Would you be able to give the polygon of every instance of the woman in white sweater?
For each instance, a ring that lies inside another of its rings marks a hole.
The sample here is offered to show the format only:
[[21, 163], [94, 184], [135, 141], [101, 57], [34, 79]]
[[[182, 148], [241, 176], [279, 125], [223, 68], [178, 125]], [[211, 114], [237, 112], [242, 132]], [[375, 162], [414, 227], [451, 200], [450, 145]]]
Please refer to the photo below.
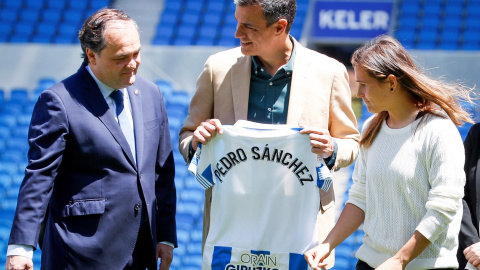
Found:
[[471, 101], [468, 90], [460, 86], [446, 84], [430, 78], [419, 71], [407, 52], [396, 39], [388, 36], [380, 36], [355, 51], [352, 57], [356, 80], [359, 85], [357, 96], [363, 99], [369, 111], [374, 114], [364, 125], [361, 142], [361, 149], [353, 174], [354, 183], [349, 192], [349, 198], [335, 226], [322, 244], [305, 253], [305, 257], [312, 268], [317, 269], [327, 266], [323, 261], [331, 251], [351, 234], [364, 222], [364, 234], [363, 244], [356, 253], [358, 260], [356, 270], [371, 269], [456, 269], [458, 265], [456, 255], [458, 244], [457, 238], [461, 222], [463, 189], [465, 183], [463, 142], [456, 126], [472, 120], [469, 114], [460, 107], [460, 100]]

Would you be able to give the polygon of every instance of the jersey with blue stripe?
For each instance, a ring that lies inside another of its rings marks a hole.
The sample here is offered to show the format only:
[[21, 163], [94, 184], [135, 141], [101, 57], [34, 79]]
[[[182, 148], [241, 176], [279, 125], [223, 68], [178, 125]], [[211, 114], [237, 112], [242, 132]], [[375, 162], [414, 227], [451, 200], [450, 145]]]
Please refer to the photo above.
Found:
[[319, 187], [326, 190], [331, 186], [332, 177], [322, 158], [311, 152], [309, 135], [299, 133], [299, 128], [291, 128], [285, 125], [272, 125], [258, 124], [246, 121], [240, 121], [232, 126], [224, 126], [224, 134], [217, 134], [208, 144], [199, 146], [190, 164], [189, 168], [204, 189], [212, 188], [212, 196], [210, 220], [210, 226], [204, 249], [202, 266], [202, 270], [271, 270], [310, 269], [302, 254], [317, 244], [317, 215], [320, 205]]

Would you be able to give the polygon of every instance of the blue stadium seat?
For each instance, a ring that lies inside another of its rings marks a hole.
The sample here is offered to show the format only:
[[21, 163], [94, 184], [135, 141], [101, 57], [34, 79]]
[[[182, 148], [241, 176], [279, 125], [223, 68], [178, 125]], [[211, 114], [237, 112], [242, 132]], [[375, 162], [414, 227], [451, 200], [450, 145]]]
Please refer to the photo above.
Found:
[[169, 102], [173, 104], [182, 104], [186, 106], [189, 106], [191, 98], [190, 94], [186, 91], [178, 90], [174, 91], [173, 91], [170, 99]]
[[473, 31], [471, 32], [476, 32], [480, 31], [480, 15], [476, 16], [468, 16], [465, 20], [465, 31], [468, 32]]
[[0, 202], [0, 203], [2, 210], [6, 210], [15, 211], [17, 204], [17, 200], [15, 199], [6, 199], [6, 198], [1, 201]]
[[110, 7], [110, 0], [90, 0], [89, 7], [89, 9], [93, 10], [97, 10], [104, 7]]
[[181, 25], [177, 30], [177, 37], [184, 38], [193, 38], [196, 32], [196, 25]]
[[32, 34], [33, 34], [35, 26], [35, 22], [31, 22], [19, 21], [21, 22], [17, 22], [14, 26], [14, 34], [17, 35], [21, 35], [28, 36]]
[[470, 30], [472, 31], [465, 31], [464, 36], [463, 42], [461, 46], [462, 49], [467, 50], [476, 50], [480, 49], [480, 31], [476, 31]]
[[225, 26], [221, 29], [220, 33], [220, 37], [223, 38], [234, 38], [235, 33], [236, 31], [236, 27], [230, 26]]
[[183, 265], [182, 269], [188, 270], [193, 269], [200, 269], [202, 264], [202, 256], [200, 255], [186, 255], [188, 256], [183, 256], [182, 261], [182, 265]]
[[[17, 116], [17, 122], [18, 126], [29, 126], [30, 124], [31, 118], [31, 114], [23, 114], [23, 113]], [[26, 143], [25, 141], [24, 143]]]
[[202, 25], [199, 32], [199, 38], [203, 38], [210, 39], [212, 40], [216, 38], [217, 34], [217, 29], [219, 29], [215, 26], [213, 26], [208, 24], [206, 25]]
[[438, 16], [442, 16], [443, 12], [442, 3], [439, 1], [434, 0], [428, 3], [428, 0], [425, 1], [425, 4], [428, 7], [423, 9], [423, 14], [425, 17]]
[[159, 37], [158, 35], [153, 38], [152, 43], [154, 45], [171, 45], [171, 41], [170, 40], [172, 39], [164, 37], [160, 36]]
[[22, 112], [23, 110], [23, 104], [18, 103], [6, 102], [5, 102], [3, 106], [3, 113], [11, 115], [16, 115]]
[[89, 1], [81, 0], [69, 0], [68, 3], [68, 8], [72, 10], [80, 10], [82, 11], [87, 9]]
[[438, 16], [430, 16], [422, 18], [421, 23], [421, 28], [424, 29], [437, 29], [440, 25], [440, 17]]
[[445, 9], [445, 17], [453, 17], [451, 16], [457, 17], [461, 17], [465, 15], [465, 13], [463, 7], [463, 3], [461, 2], [450, 2], [450, 0]]
[[64, 36], [69, 37], [72, 39], [77, 36], [77, 35], [79, 28], [78, 28], [76, 23], [70, 22], [64, 22], [59, 25], [58, 32], [57, 34], [61, 36]]
[[0, 35], [4, 35], [6, 36], [10, 34], [12, 30], [12, 23], [10, 22], [0, 21]]
[[24, 3], [27, 8], [37, 9], [38, 10], [44, 8], [44, 4], [45, 4], [43, 0], [24, 0]]
[[52, 86], [57, 83], [56, 79], [47, 77], [44, 77], [39, 79], [37, 85], [37, 89], [43, 89], [40, 91], [42, 91]]
[[10, 129], [15, 126], [16, 126], [17, 122], [16, 118], [16, 114], [8, 114], [4, 113], [0, 115], [0, 126], [6, 127]]
[[234, 47], [239, 46], [239, 40], [233, 37], [221, 37], [218, 41], [218, 46], [230, 47]]
[[172, 93], [174, 90], [172, 84], [168, 81], [163, 79], [159, 79], [155, 81], [155, 83], [159, 88], [162, 93], [163, 97], [165, 102], [168, 102], [168, 100], [172, 94]]
[[164, 8], [161, 12], [161, 17], [168, 14], [177, 17], [177, 13], [178, 14], [182, 11], [183, 7], [183, 5], [182, 1], [172, 0], [166, 0], [164, 3]]
[[26, 140], [28, 138], [28, 134], [29, 128], [28, 126], [17, 126], [13, 129], [12, 130], [11, 137], [17, 137], [22, 138]]
[[24, 104], [28, 102], [29, 100], [29, 92], [27, 89], [21, 88], [15, 88], [11, 90], [10, 95], [10, 100], [9, 98], [10, 103], [17, 103]]
[[181, 24], [184, 25], [191, 25], [194, 27], [199, 23], [200, 15], [200, 13], [196, 11], [186, 11], [182, 13], [181, 18]]
[[18, 197], [18, 196], [20, 185], [16, 185], [13, 183], [11, 183], [8, 188], [5, 189], [5, 197], [9, 199], [17, 199]]
[[159, 26], [165, 26], [163, 25], [169, 26], [173, 26], [177, 25], [178, 21], [178, 17], [176, 13], [166, 13], [164, 12], [161, 16]]
[[10, 174], [9, 173], [0, 171], [0, 187], [1, 189], [5, 189], [5, 188], [10, 186], [12, 182], [12, 178]]
[[216, 12], [220, 13], [224, 11], [225, 9], [225, 1], [223, 0], [209, 0], [207, 3], [206, 11], [209, 12]]
[[416, 29], [419, 23], [418, 16], [414, 15], [404, 15], [399, 18], [398, 23], [400, 29]]
[[28, 148], [27, 138], [11, 138], [6, 141], [6, 145], [5, 150], [2, 154], [3, 158], [10, 157], [11, 157], [13, 161], [18, 162], [23, 160], [27, 160], [27, 155], [26, 155]]
[[14, 22], [17, 20], [18, 14], [17, 10], [11, 9], [0, 9], [0, 21], [5, 22]]
[[[188, 256], [201, 256], [202, 254], [202, 241], [194, 241], [190, 240], [186, 247]], [[200, 262], [201, 264], [201, 259]], [[201, 265], [200, 263], [199, 265]]]
[[36, 34], [39, 35], [43, 35], [51, 37], [56, 33], [56, 23], [52, 22], [41, 22], [37, 24], [36, 30]]
[[1, 154], [0, 155], [0, 171], [8, 173], [9, 175], [13, 175], [17, 173], [18, 171], [18, 167], [17, 163], [9, 159], [5, 158], [4, 158], [3, 154], [5, 154], [3, 153]]
[[10, 186], [18, 192], [21, 184], [22, 183], [25, 176], [24, 169], [25, 171], [26, 165], [26, 161], [19, 161], [21, 162], [17, 162], [17, 172], [12, 174], [12, 186]]
[[428, 29], [422, 29], [419, 35], [419, 39], [418, 48], [421, 49], [435, 49], [437, 40], [437, 32], [436, 30]]
[[44, 10], [41, 17], [43, 22], [47, 22], [56, 23], [61, 21], [61, 17], [62, 13], [58, 10], [52, 9], [47, 9], [45, 10]]
[[[24, 151], [17, 149], [6, 149], [6, 151], [4, 153], [0, 154], [3, 161], [4, 160], [9, 160], [15, 162], [15, 163], [27, 159], [26, 153]], [[17, 172], [16, 170], [15, 172]]]
[[204, 13], [203, 14], [203, 19], [202, 19], [204, 27], [205, 26], [214, 27], [216, 28], [221, 22], [223, 18], [221, 12], [217, 11], [208, 11]]
[[77, 25], [83, 22], [83, 10], [71, 9], [69, 9], [64, 11], [63, 12], [62, 20], [65, 22], [69, 22], [68, 23]]
[[233, 14], [227, 14], [224, 19], [224, 27], [236, 27], [237, 23], [237, 22]]
[[39, 21], [40, 17], [40, 10], [38, 9], [22, 9], [20, 12], [20, 20], [24, 22], [35, 22]]
[[186, 12], [190, 11], [194, 11], [198, 12], [198, 13], [202, 11], [204, 6], [202, 2], [197, 0], [186, 0], [186, 3], [184, 3], [185, 10]]
[[413, 16], [417, 16], [419, 12], [420, 8], [420, 4], [419, 2], [417, 3], [403, 3], [400, 7], [401, 12], [402, 16], [407, 15]]
[[462, 28], [463, 24], [462, 18], [458, 16], [452, 16], [454, 15], [446, 17], [445, 17], [442, 25], [444, 30], [446, 29], [448, 30], [452, 29], [459, 30]]
[[5, 142], [4, 139], [6, 139], [10, 137], [11, 133], [10, 128], [6, 126], [0, 125], [0, 152], [4, 150], [5, 146]]
[[173, 45], [178, 46], [191, 46], [193, 43], [193, 38], [189, 37], [178, 37], [173, 41]]
[[23, 1], [21, 0], [3, 0], [4, 8], [15, 9], [20, 9], [22, 7], [23, 3]]
[[35, 43], [39, 43], [48, 44], [52, 42], [52, 36], [54, 35], [50, 35], [42, 34], [44, 35], [36, 34], [31, 38], [31, 42]]
[[204, 192], [200, 189], [184, 188], [180, 193], [180, 198], [185, 201], [192, 201], [200, 203], [203, 203], [204, 199]]
[[66, 8], [67, 1], [65, 0], [45, 0], [47, 8], [51, 10], [55, 10], [57, 13], [59, 10], [63, 10], [65, 8]]

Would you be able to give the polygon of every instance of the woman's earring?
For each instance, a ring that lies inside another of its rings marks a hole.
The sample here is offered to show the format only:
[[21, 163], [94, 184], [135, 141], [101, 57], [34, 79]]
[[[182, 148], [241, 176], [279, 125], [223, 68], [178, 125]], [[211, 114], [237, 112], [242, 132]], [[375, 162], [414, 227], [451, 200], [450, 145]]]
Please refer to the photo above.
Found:
[[390, 91], [393, 92], [394, 90], [394, 88], [390, 88]]

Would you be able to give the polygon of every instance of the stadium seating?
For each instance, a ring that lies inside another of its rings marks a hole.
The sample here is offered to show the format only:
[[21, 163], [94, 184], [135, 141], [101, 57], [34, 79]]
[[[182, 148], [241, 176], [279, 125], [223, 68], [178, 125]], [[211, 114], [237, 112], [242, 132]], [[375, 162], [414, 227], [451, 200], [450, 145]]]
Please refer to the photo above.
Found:
[[[166, 0], [164, 3], [165, 8], [161, 11], [159, 23], [156, 29], [156, 34], [152, 41], [153, 45], [165, 45], [188, 46], [194, 45], [203, 46], [221, 46], [232, 47], [238, 45], [238, 41], [234, 36], [236, 29], [236, 21], [234, 16], [235, 6], [231, 0]], [[291, 33], [295, 38], [299, 39], [301, 35], [307, 11], [309, 0], [297, 0], [297, 12], [295, 22], [292, 28]]]
[[[110, 0], [4, 0], [0, 2], [0, 42], [15, 43], [26, 43], [30, 42], [39, 43], [77, 43], [75, 34], [85, 19], [94, 11], [101, 7], [110, 5]], [[70, 31], [67, 36], [66, 31]]]
[[397, 5], [396, 26], [394, 29], [394, 34], [402, 43], [406, 48], [413, 49], [440, 50], [480, 50], [480, 1], [446, 0], [427, 0], [423, 1], [409, 0], [399, 0]]

